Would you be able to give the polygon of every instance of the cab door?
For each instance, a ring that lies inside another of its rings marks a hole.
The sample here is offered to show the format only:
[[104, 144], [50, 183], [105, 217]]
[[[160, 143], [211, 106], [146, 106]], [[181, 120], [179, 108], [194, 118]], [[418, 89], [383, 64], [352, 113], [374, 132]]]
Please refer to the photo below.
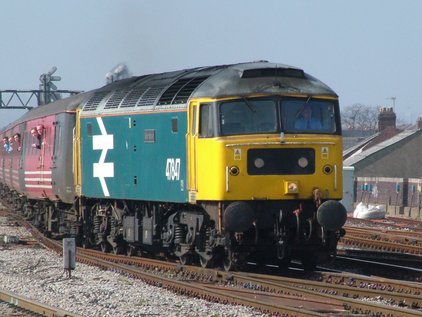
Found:
[[191, 102], [189, 106], [188, 113], [188, 129], [187, 134], [188, 162], [188, 179], [189, 201], [194, 203], [196, 202], [197, 184], [197, 171], [196, 150], [196, 146], [198, 135], [198, 112], [199, 106], [197, 102]]

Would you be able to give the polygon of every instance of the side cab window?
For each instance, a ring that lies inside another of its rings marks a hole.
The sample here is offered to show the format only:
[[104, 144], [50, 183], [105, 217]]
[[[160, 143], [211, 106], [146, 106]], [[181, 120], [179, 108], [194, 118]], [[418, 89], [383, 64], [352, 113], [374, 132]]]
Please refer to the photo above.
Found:
[[213, 137], [215, 136], [214, 129], [214, 119], [213, 121], [214, 116], [213, 116], [211, 104], [201, 104], [200, 107], [200, 112], [199, 133], [199, 137], [204, 138], [208, 138]]

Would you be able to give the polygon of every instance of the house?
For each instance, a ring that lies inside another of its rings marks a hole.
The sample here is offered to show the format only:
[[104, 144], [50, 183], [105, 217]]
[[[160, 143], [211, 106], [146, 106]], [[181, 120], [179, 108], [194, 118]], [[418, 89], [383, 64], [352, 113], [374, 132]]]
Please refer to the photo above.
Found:
[[378, 117], [378, 132], [357, 144], [343, 151], [344, 167], [353, 167], [355, 180], [354, 189], [354, 202], [357, 203], [362, 201], [368, 203], [385, 204], [388, 214], [403, 215], [421, 218], [422, 196], [422, 169], [420, 165], [422, 158], [422, 118], [418, 118], [416, 125], [411, 129], [401, 130], [396, 127], [396, 116], [392, 108], [381, 108]]

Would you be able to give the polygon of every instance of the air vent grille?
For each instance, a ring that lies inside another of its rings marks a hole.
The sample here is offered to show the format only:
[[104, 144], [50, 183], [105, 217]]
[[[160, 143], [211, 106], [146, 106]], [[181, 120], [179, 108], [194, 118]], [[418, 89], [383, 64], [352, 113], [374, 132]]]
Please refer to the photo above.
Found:
[[142, 96], [137, 105], [138, 106], [142, 107], [143, 106], [147, 106], [154, 105], [155, 102], [160, 93], [161, 93], [166, 86], [164, 85], [159, 85], [161, 86], [157, 86], [149, 87]]
[[142, 86], [140, 87], [136, 87], [128, 94], [126, 96], [123, 101], [121, 105], [121, 108], [124, 108], [135, 107], [139, 100], [148, 88], [149, 87]]
[[162, 95], [158, 103], [160, 105], [166, 105], [171, 104], [174, 98], [174, 97], [180, 90], [184, 85], [190, 81], [190, 79], [182, 78], [177, 81], [166, 90]]
[[180, 79], [166, 90], [161, 97], [158, 103], [160, 105], [177, 104], [186, 103], [188, 99], [192, 93], [204, 80], [208, 78], [208, 76], [200, 76], [202, 77], [188, 78], [184, 78]]
[[209, 76], [200, 76], [202, 77], [197, 77], [192, 80], [185, 85], [177, 94], [174, 98], [173, 102], [174, 104], [183, 103], [187, 102], [188, 99], [192, 93], [202, 82], [206, 80]]
[[88, 100], [83, 109], [83, 111], [95, 111], [102, 100], [108, 93], [109, 92], [97, 92]]
[[118, 108], [121, 102], [128, 93], [131, 90], [127, 89], [122, 89], [124, 90], [118, 90], [114, 92], [108, 100], [104, 107], [104, 109], [113, 109]]

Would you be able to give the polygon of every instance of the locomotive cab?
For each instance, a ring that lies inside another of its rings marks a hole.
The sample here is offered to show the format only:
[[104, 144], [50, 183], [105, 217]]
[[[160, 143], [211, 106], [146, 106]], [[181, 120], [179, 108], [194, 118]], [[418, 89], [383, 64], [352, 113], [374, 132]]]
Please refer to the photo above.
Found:
[[214, 240], [223, 242], [225, 262], [229, 267], [239, 262], [245, 262], [248, 252], [256, 256], [252, 261], [267, 259], [286, 264], [292, 258], [299, 258], [309, 268], [334, 256], [341, 228], [346, 218], [345, 208], [338, 202], [342, 194], [342, 180], [340, 171], [342, 167], [342, 154], [341, 133], [338, 100], [324, 96], [270, 96], [239, 97], [193, 103], [190, 108], [190, 130], [188, 134], [189, 168], [189, 197], [192, 203], [202, 204], [224, 238]]

